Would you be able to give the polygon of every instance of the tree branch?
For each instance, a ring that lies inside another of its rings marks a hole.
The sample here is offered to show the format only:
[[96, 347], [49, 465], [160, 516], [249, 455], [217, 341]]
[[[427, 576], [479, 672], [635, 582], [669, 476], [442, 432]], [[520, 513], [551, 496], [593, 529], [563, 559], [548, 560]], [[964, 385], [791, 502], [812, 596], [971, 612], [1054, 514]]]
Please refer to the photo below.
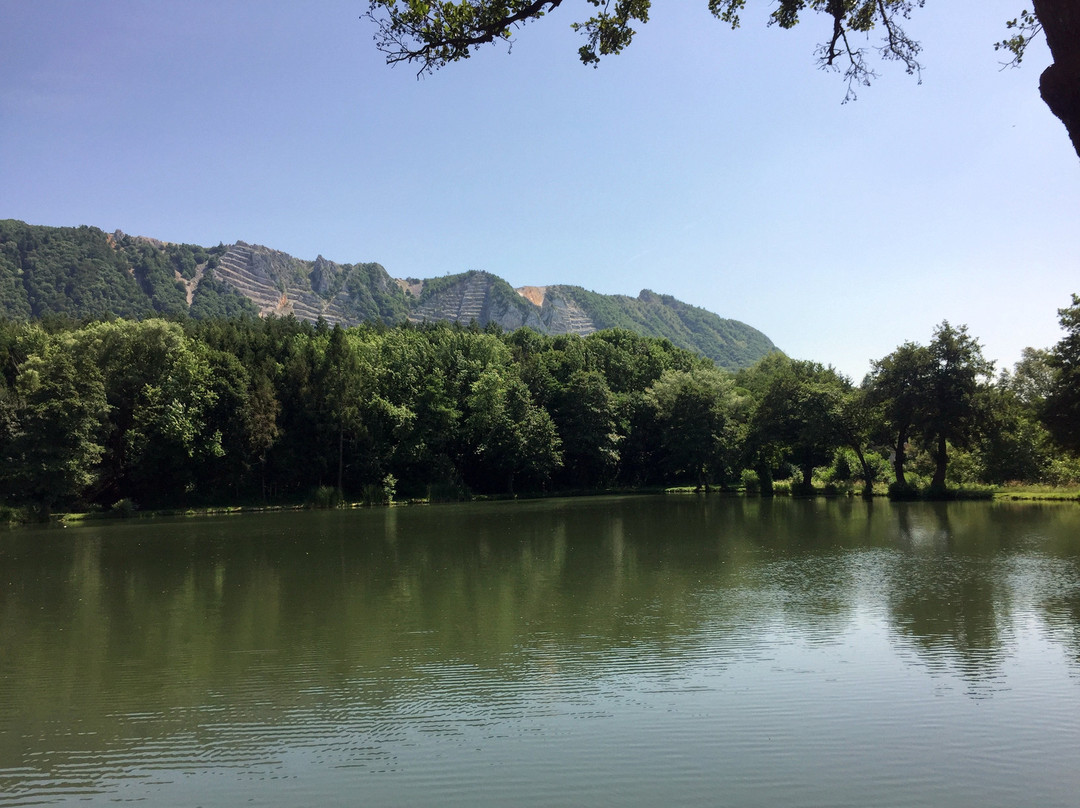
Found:
[[364, 16], [376, 24], [377, 31], [374, 37], [378, 49], [385, 54], [387, 63], [418, 62], [422, 65], [418, 73], [430, 72], [450, 62], [469, 57], [471, 49], [499, 40], [508, 40], [511, 28], [540, 17], [561, 5], [564, 0], [533, 0], [529, 2], [500, 0], [469, 0], [465, 3], [449, 0], [371, 0], [369, 9]]

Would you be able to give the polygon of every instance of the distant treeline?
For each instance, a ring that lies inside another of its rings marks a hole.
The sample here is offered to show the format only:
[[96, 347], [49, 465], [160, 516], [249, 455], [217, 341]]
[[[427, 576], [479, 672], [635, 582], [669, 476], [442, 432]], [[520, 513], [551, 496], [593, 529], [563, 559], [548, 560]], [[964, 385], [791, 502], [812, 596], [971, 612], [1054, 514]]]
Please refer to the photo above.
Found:
[[579, 337], [450, 325], [341, 327], [276, 318], [26, 323], [0, 320], [0, 491], [7, 504], [43, 515], [59, 509], [175, 508], [217, 504], [360, 501], [641, 487], [678, 484], [769, 492], [781, 484], [794, 492], [886, 489], [898, 497], [959, 484], [1076, 480], [1080, 466], [1067, 451], [1078, 449], [1080, 301], [1061, 313], [1069, 335], [1051, 351], [1028, 350], [1013, 372], [996, 377], [967, 330], [941, 323], [928, 346], [907, 343], [878, 362], [858, 387], [830, 367], [773, 353], [751, 368], [733, 374], [667, 341], [616, 329]]

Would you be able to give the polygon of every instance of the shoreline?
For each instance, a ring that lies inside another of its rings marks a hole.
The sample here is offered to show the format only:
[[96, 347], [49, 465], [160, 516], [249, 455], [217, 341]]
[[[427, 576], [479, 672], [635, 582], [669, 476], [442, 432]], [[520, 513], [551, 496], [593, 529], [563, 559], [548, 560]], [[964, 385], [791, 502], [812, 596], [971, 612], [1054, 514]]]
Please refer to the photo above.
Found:
[[1040, 490], [999, 488], [970, 490], [951, 489], [945, 497], [923, 496], [908, 500], [891, 500], [886, 492], [875, 492], [872, 497], [864, 498], [859, 491], [818, 492], [808, 495], [797, 495], [785, 490], [777, 491], [771, 498], [739, 490], [712, 490], [707, 492], [691, 487], [660, 488], [530, 493], [511, 496], [479, 496], [461, 500], [433, 500], [425, 498], [406, 499], [377, 503], [359, 501], [343, 503], [335, 507], [321, 507], [311, 503], [287, 504], [231, 505], [120, 512], [112, 511], [89, 511], [52, 514], [46, 521], [36, 522], [16, 508], [9, 509], [0, 523], [0, 529], [38, 525], [68, 526], [89, 522], [242, 515], [260, 513], [347, 510], [411, 507], [448, 504], [607, 496], [687, 495], [755, 499], [864, 499], [903, 502], [1015, 502], [1035, 504], [1080, 504], [1080, 489]]

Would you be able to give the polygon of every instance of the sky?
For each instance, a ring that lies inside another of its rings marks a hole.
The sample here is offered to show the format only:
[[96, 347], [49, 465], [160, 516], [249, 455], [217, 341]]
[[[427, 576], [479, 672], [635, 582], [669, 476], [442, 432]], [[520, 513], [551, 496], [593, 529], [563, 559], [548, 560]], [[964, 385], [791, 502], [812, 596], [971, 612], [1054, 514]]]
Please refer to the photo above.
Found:
[[931, 1], [908, 21], [908, 31], [923, 44], [921, 82], [894, 63], [879, 64], [880, 77], [846, 105], [843, 78], [817, 68], [813, 49], [829, 35], [826, 18], [811, 13], [792, 31], [765, 26], [770, 2], [752, 2], [735, 32], [708, 14], [706, 0], [659, 0], [628, 50], [589, 69], [577, 60], [579, 37], [569, 27], [593, 7], [576, 0], [517, 32], [511, 50], [495, 46], [422, 79], [410, 65], [386, 66], [361, 0], [284, 3], [230, 0], [144, 1], [0, 0], [0, 217], [53, 226], [83, 225], [207, 246], [244, 240], [310, 260], [319, 255], [341, 263], [379, 261], [393, 277], [435, 277], [479, 268], [519, 285], [575, 284], [601, 293], [636, 295], [645, 287], [759, 328], [790, 356], [835, 366], [858, 382], [877, 360], [908, 340], [926, 344], [941, 321], [967, 326], [999, 369], [1011, 368], [1025, 346], [1051, 347], [1061, 336], [1056, 313], [1080, 290], [1080, 162], [1063, 127], [1038, 97], [1038, 75], [1051, 59], [1043, 43], [1032, 46], [1021, 69], [1002, 69], [1003, 56], [992, 48], [1020, 7], [1015, 0]]

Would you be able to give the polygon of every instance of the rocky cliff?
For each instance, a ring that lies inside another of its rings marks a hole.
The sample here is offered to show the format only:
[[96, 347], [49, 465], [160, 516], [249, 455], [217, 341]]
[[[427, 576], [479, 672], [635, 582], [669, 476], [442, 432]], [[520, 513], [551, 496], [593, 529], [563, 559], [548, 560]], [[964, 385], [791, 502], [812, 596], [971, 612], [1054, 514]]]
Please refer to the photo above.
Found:
[[167, 243], [148, 238], [127, 236], [119, 230], [109, 236], [96, 228], [52, 228], [0, 220], [0, 316], [18, 317], [58, 315], [78, 317], [175, 315], [226, 316], [255, 309], [262, 316], [287, 316], [352, 325], [377, 319], [387, 323], [447, 321], [484, 326], [493, 323], [508, 331], [526, 327], [548, 334], [587, 334], [604, 328], [625, 328], [648, 336], [663, 337], [732, 369], [747, 366], [776, 348], [768, 337], [752, 327], [645, 289], [636, 297], [597, 294], [576, 286], [531, 286], [515, 289], [498, 276], [480, 270], [430, 279], [395, 279], [378, 263], [338, 264], [320, 256], [309, 262], [266, 247], [243, 242], [211, 248]]

